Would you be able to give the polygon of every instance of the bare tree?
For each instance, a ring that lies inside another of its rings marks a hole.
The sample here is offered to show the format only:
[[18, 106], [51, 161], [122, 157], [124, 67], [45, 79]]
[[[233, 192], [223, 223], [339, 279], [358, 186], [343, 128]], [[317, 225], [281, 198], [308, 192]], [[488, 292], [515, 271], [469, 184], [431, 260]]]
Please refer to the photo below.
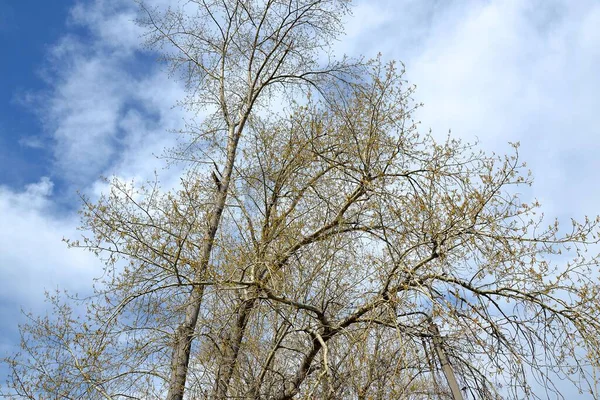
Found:
[[[219, 150], [224, 150], [222, 170], [212, 174], [216, 187], [213, 206], [206, 218], [208, 222], [202, 241], [200, 254], [192, 281], [196, 284], [204, 279], [227, 196], [236, 158], [239, 140], [256, 105], [273, 92], [275, 85], [308, 84], [319, 87], [318, 81], [325, 77], [343, 74], [349, 69], [345, 62], [319, 66], [316, 57], [340, 31], [340, 19], [346, 12], [347, 0], [255, 1], [229, 0], [210, 2], [203, 0], [186, 2], [185, 6], [192, 9], [169, 10], [158, 15], [142, 5], [147, 17], [142, 21], [150, 28], [149, 39], [152, 44], [167, 44], [176, 50], [173, 54], [167, 53], [166, 57], [176, 69], [184, 66], [189, 69], [187, 85], [193, 95], [188, 102], [195, 107], [214, 106], [217, 110], [199, 135], [214, 134]], [[204, 285], [195, 285], [186, 304], [185, 318], [176, 332], [168, 399], [174, 400], [183, 398], [191, 347], [204, 293]]]
[[[594, 374], [600, 363], [600, 309], [597, 255], [586, 255], [587, 248], [597, 242], [598, 219], [573, 222], [569, 232], [535, 214], [540, 204], [522, 202], [516, 188], [532, 183], [518, 158], [518, 144], [512, 156], [489, 156], [455, 139], [438, 142], [429, 134], [421, 134], [411, 116], [415, 108], [412, 91], [395, 65], [372, 60], [367, 69], [344, 62], [321, 67], [314, 58], [339, 29], [340, 13], [346, 9], [345, 1], [236, 1], [187, 1], [187, 9], [159, 12], [144, 8], [151, 43], [165, 45], [166, 57], [176, 69], [186, 65], [191, 107], [207, 107], [213, 114], [192, 131], [196, 136], [175, 155], [194, 162], [176, 192], [163, 192], [156, 181], [140, 187], [114, 180], [109, 194], [94, 202], [84, 199], [83, 228], [92, 235], [69, 244], [94, 251], [107, 262], [94, 297], [72, 302], [88, 307], [81, 320], [57, 295], [50, 298], [56, 309], [54, 317], [34, 318], [22, 329], [24, 355], [11, 358], [13, 397], [37, 398], [189, 398], [305, 399], [537, 398], [532, 381], [557, 394], [554, 378], [565, 378], [596, 396]], [[280, 111], [268, 111], [276, 83], [305, 88]]]

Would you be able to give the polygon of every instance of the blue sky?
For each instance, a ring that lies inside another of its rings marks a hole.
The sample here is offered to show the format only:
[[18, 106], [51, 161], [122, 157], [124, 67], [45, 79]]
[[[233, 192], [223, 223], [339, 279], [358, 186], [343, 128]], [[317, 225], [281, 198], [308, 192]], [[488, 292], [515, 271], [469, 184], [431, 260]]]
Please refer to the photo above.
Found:
[[[174, 143], [174, 136], [166, 131], [181, 127], [186, 114], [172, 105], [184, 95], [180, 84], [170, 79], [141, 45], [140, 30], [134, 25], [135, 9], [132, 0], [0, 0], [0, 161], [0, 353], [10, 351], [18, 343], [16, 323], [22, 320], [19, 309], [43, 311], [43, 290], [59, 287], [77, 291], [88, 291], [92, 277], [100, 275], [100, 263], [89, 254], [65, 248], [61, 237], [77, 237], [77, 190], [95, 196], [105, 188], [99, 177], [115, 174], [126, 179], [147, 180], [157, 171], [166, 187], [177, 181], [177, 169], [163, 169], [163, 163], [153, 156]], [[531, 193], [543, 203], [546, 214], [566, 220], [600, 213], [600, 95], [600, 3], [594, 0], [460, 1], [410, 0], [355, 0], [354, 16], [347, 21], [347, 33], [336, 46], [336, 52], [372, 57], [381, 51], [386, 59], [400, 59], [406, 64], [408, 81], [417, 85], [416, 99], [426, 104], [418, 113], [424, 131], [430, 128], [442, 138], [451, 128], [453, 135], [469, 140], [477, 139], [486, 151], [505, 152], [509, 141], [521, 141], [521, 153], [537, 179]], [[168, 0], [153, 0], [149, 3], [164, 3]]]
[[0, 65], [0, 75], [5, 78], [0, 80], [0, 161], [0, 183], [16, 188], [26, 183], [31, 179], [36, 179], [41, 175], [49, 173], [47, 154], [43, 149], [36, 149], [20, 145], [22, 137], [40, 130], [40, 123], [28, 109], [20, 104], [25, 93], [43, 89], [44, 83], [40, 76], [48, 46], [64, 34], [65, 22], [71, 2], [65, 1], [58, 7], [50, 2], [31, 0], [16, 1], [2, 0], [0, 4], [0, 45], [3, 55], [3, 61]]

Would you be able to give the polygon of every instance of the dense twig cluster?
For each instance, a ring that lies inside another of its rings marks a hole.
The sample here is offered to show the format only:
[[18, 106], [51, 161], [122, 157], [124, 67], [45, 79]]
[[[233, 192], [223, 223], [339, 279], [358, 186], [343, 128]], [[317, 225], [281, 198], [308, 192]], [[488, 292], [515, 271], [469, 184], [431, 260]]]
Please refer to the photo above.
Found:
[[[600, 310], [597, 257], [584, 254], [588, 245], [597, 242], [598, 219], [573, 223], [571, 232], [562, 233], [557, 222], [547, 227], [537, 215], [538, 203], [523, 204], [513, 186], [530, 184], [515, 153], [506, 157], [488, 156], [450, 137], [440, 144], [428, 134], [420, 134], [412, 118], [412, 93], [394, 64], [337, 62], [321, 67], [316, 57], [337, 31], [347, 2], [329, 0], [222, 0], [185, 2], [188, 8], [160, 13], [144, 8], [151, 42], [168, 45], [167, 57], [175, 68], [187, 67], [191, 107], [209, 106], [214, 114], [194, 130], [193, 142], [177, 155], [194, 163], [177, 191], [164, 193], [156, 182], [139, 187], [114, 180], [109, 194], [95, 202], [84, 200], [83, 228], [92, 235], [70, 245], [91, 249], [106, 260], [106, 271], [81, 320], [55, 296], [55, 317], [36, 319], [23, 328], [25, 356], [12, 359], [12, 387], [17, 398], [169, 398], [328, 399], [509, 398], [537, 397], [530, 387], [535, 379], [548, 390], [557, 390], [552, 379], [562, 377], [597, 396], [592, 376], [600, 359]], [[265, 110], [277, 84], [305, 88], [301, 103], [290, 102], [281, 112]]]

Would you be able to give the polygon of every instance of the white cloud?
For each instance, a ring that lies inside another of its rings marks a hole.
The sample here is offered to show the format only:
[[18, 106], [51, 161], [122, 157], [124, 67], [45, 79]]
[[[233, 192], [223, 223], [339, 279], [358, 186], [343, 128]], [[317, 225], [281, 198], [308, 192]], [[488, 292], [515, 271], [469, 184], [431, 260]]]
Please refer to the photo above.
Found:
[[17, 323], [25, 320], [20, 310], [41, 313], [44, 309], [44, 290], [52, 291], [58, 288], [67, 289], [72, 292], [86, 293], [90, 291], [90, 285], [93, 277], [99, 275], [100, 263], [91, 253], [68, 248], [62, 241], [63, 236], [77, 237], [78, 220], [76, 215], [58, 216], [52, 200], [53, 183], [47, 178], [42, 178], [39, 182], [28, 185], [21, 191], [15, 191], [0, 185], [0, 276], [0, 319], [5, 322], [0, 327], [0, 351], [14, 351], [18, 343]]
[[18, 300], [26, 307], [35, 306], [43, 292], [43, 288], [61, 287], [74, 289], [84, 287], [89, 288], [90, 272], [100, 264], [91, 254], [75, 250], [69, 250], [61, 241], [64, 236], [78, 236], [76, 229], [79, 220], [76, 215], [61, 215], [57, 213], [52, 200], [53, 183], [45, 177], [38, 182], [27, 185], [23, 191], [15, 191], [0, 185], [0, 214], [2, 218], [0, 233], [0, 266], [3, 275], [1, 296], [12, 301]]
[[[90, 30], [89, 37], [67, 34], [51, 48], [45, 74], [50, 91], [24, 95], [25, 103], [35, 107], [46, 128], [47, 138], [35, 137], [22, 138], [20, 144], [39, 148], [49, 138], [54, 156], [52, 175], [61, 180], [62, 192], [54, 193], [52, 181], [46, 177], [17, 191], [0, 185], [0, 266], [2, 290], [0, 294], [0, 317], [6, 321], [15, 321], [3, 335], [2, 349], [16, 344], [16, 321], [20, 321], [20, 308], [39, 312], [43, 310], [44, 291], [59, 288], [77, 292], [89, 292], [93, 278], [102, 275], [101, 263], [89, 253], [76, 249], [69, 249], [61, 242], [63, 237], [78, 238], [79, 215], [64, 207], [65, 194], [78, 189], [95, 197], [107, 188], [99, 176], [117, 174], [124, 180], [144, 181], [153, 178], [155, 169], [160, 169], [165, 164], [156, 158], [166, 148], [174, 145], [175, 135], [166, 131], [181, 128], [183, 121], [183, 111], [172, 106], [184, 95], [182, 86], [165, 75], [158, 64], [139, 66], [140, 48], [139, 30], [134, 23], [134, 10], [128, 2], [116, 1], [79, 2], [71, 12], [71, 24]], [[179, 173], [178, 169], [160, 170], [163, 186], [173, 186]]]
[[110, 52], [118, 51], [128, 53], [141, 49], [142, 45], [140, 37], [143, 33], [143, 29], [136, 25], [137, 12], [134, 2], [126, 2], [118, 0], [99, 0], [92, 2], [80, 2], [73, 7], [70, 14], [71, 18], [69, 22], [87, 28], [97, 40], [95, 45], [99, 47], [106, 47]]
[[597, 34], [590, 34], [589, 27], [599, 23], [600, 4], [587, 7], [569, 7], [567, 2], [554, 2], [559, 12], [548, 15], [533, 11], [523, 2], [494, 2], [472, 10], [466, 15], [457, 16], [450, 29], [443, 31], [436, 30], [428, 39], [423, 52], [409, 62], [409, 78], [419, 84], [419, 95], [427, 104], [419, 115], [426, 126], [432, 126], [437, 132], [451, 128], [460, 136], [469, 138], [479, 137], [487, 150], [503, 150], [506, 141], [521, 141], [523, 156], [530, 164], [539, 180], [534, 192], [540, 191], [553, 209], [574, 212], [593, 212], [592, 205], [565, 195], [570, 187], [575, 192], [590, 193], [590, 188], [577, 183], [589, 179], [598, 182], [595, 172], [600, 166], [596, 154], [600, 146], [597, 109], [600, 104], [596, 94], [600, 88], [600, 77], [591, 66], [600, 64], [599, 51], [588, 51], [592, 40], [599, 49], [600, 39]]
[[532, 169], [536, 178], [533, 194], [545, 201], [547, 211], [563, 217], [598, 213], [596, 197], [600, 196], [600, 181], [596, 172], [600, 167], [600, 117], [597, 112], [600, 107], [600, 75], [596, 72], [600, 61], [600, 4], [586, 0], [575, 2], [561, 0], [526, 2], [513, 0], [500, 2], [474, 1], [460, 2], [364, 0], [358, 2], [354, 18], [350, 22], [349, 36], [341, 42], [339, 50], [354, 54], [367, 52], [370, 57], [382, 50], [386, 59], [397, 59], [406, 62], [408, 81], [417, 85], [416, 99], [426, 104], [417, 114], [424, 130], [431, 127], [436, 135], [443, 136], [452, 128], [453, 135], [471, 141], [478, 138], [486, 151], [508, 152], [507, 141], [521, 141], [521, 156]]
[[175, 135], [166, 132], [182, 127], [184, 111], [172, 107], [184, 95], [182, 85], [168, 78], [160, 65], [154, 61], [155, 55], [142, 52], [140, 28], [135, 24], [136, 9], [132, 3], [116, 0], [104, 0], [91, 2], [80, 2], [71, 10], [71, 25], [86, 29], [89, 35], [77, 36], [73, 34], [66, 35], [51, 48], [45, 75], [51, 89], [45, 93], [29, 94], [25, 99], [37, 111], [51, 140], [55, 174], [70, 187], [80, 189], [90, 185], [101, 175], [132, 173], [143, 180], [149, 178], [161, 164], [154, 156], [175, 143]]
[[108, 166], [115, 154], [118, 131], [118, 120], [126, 99], [125, 94], [130, 90], [129, 83], [108, 60], [97, 59], [77, 59], [74, 66], [63, 81], [56, 87], [49, 104], [46, 118], [49, 123], [55, 143], [55, 158], [61, 175], [76, 184], [81, 184], [98, 174]]
[[31, 148], [36, 149], [41, 149], [45, 148], [46, 145], [43, 140], [44, 139], [39, 136], [24, 136], [19, 139], [19, 144], [22, 146]]
[[[448, 2], [420, 1], [425, 10], [416, 8], [414, 1], [364, 1], [357, 3], [361, 12], [356, 13], [348, 41], [360, 40], [357, 46], [343, 41], [340, 48], [348, 53], [368, 51], [370, 56], [381, 50], [387, 59], [398, 59], [406, 62], [408, 81], [418, 85], [416, 99], [426, 104], [417, 114], [424, 130], [431, 127], [437, 136], [443, 136], [452, 128], [452, 135], [471, 140], [478, 138], [487, 151], [506, 152], [508, 141], [521, 141], [521, 157], [533, 171], [536, 181], [526, 196], [537, 196], [542, 202], [547, 216], [557, 217], [568, 224], [569, 217], [580, 218], [585, 214], [594, 215], [599, 214], [600, 180], [597, 172], [600, 168], [600, 97], [600, 75], [597, 71], [600, 60], [600, 8], [599, 2], [558, 0], [525, 2], [514, 0], [495, 2], [482, 1]], [[556, 381], [566, 398], [591, 398], [578, 394], [570, 384]], [[535, 390], [542, 396], [544, 389], [538, 386]]]
[[[77, 249], [69, 249], [61, 242], [63, 237], [78, 238], [79, 215], [64, 208], [65, 194], [79, 189], [94, 196], [107, 189], [98, 176], [117, 174], [127, 180], [134, 178], [139, 181], [153, 178], [154, 171], [164, 165], [154, 155], [173, 145], [176, 136], [166, 131], [182, 127], [183, 111], [172, 108], [183, 95], [182, 86], [168, 78], [157, 64], [139, 65], [140, 49], [139, 30], [133, 22], [134, 12], [129, 1], [107, 1], [79, 2], [71, 12], [71, 24], [88, 30], [89, 35], [79, 36], [69, 33], [51, 47], [44, 74], [50, 89], [43, 93], [28, 93], [23, 96], [24, 103], [35, 108], [45, 127], [47, 137], [23, 138], [20, 143], [25, 146], [38, 146], [50, 142], [55, 160], [50, 174], [61, 181], [62, 191], [55, 194], [52, 181], [45, 177], [19, 191], [0, 185], [0, 286], [0, 318], [12, 322], [2, 327], [0, 350], [13, 351], [18, 342], [17, 322], [22, 321], [21, 308], [39, 313], [44, 311], [44, 291], [59, 288], [75, 292], [90, 292], [93, 278], [102, 275], [101, 263], [90, 253]], [[161, 172], [163, 182], [171, 186], [179, 172], [174, 169]]]

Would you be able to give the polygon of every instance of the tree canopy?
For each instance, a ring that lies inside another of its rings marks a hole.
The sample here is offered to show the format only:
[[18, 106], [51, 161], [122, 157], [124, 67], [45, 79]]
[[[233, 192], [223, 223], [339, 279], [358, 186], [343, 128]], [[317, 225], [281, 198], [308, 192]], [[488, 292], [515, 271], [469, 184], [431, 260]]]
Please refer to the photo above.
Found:
[[147, 27], [148, 44], [161, 48], [166, 62], [184, 79], [190, 92], [183, 105], [208, 114], [199, 124], [187, 126], [183, 145], [169, 153], [188, 167], [177, 190], [163, 190], [158, 179], [141, 184], [110, 180], [110, 191], [98, 199], [84, 198], [81, 212], [83, 237], [67, 241], [70, 246], [91, 250], [106, 263], [92, 298], [65, 300], [61, 294], [49, 297], [55, 313], [45, 317], [32, 316], [22, 328], [23, 353], [8, 360], [12, 369], [7, 397], [36, 399], [55, 398], [118, 399], [122, 398], [305, 399], [538, 398], [535, 385], [560, 394], [562, 378], [598, 398], [595, 376], [600, 362], [600, 309], [598, 255], [586, 251], [598, 242], [599, 218], [572, 221], [568, 230], [540, 214], [538, 201], [525, 202], [519, 188], [533, 183], [519, 156], [517, 143], [507, 156], [489, 155], [451, 136], [441, 141], [422, 131], [414, 120], [414, 88], [405, 81], [403, 65], [375, 60], [336, 59], [327, 52], [350, 5], [343, 0], [195, 0], [162, 11], [141, 5], [141, 23]]

